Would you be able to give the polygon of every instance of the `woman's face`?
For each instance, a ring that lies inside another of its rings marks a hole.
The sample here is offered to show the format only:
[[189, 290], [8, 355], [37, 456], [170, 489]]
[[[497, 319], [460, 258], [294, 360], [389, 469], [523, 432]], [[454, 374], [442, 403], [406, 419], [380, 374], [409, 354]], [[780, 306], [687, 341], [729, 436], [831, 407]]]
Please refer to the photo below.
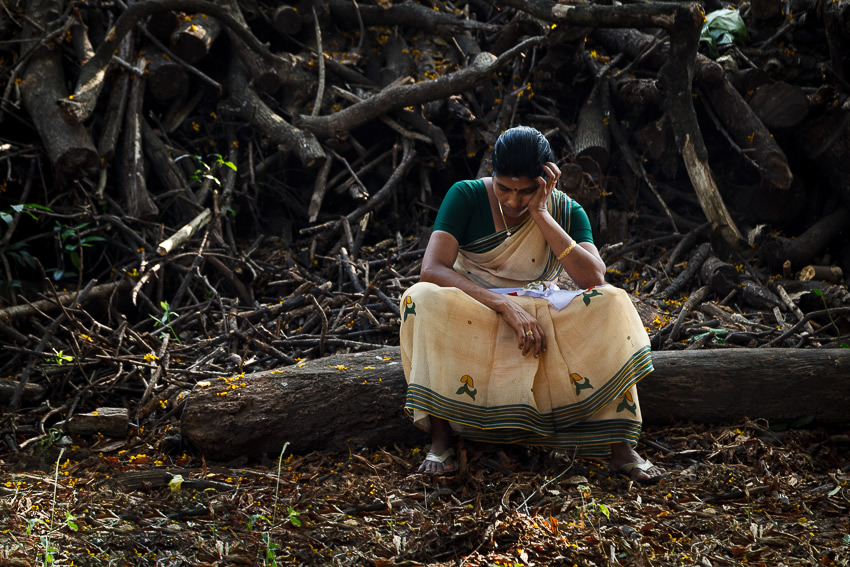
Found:
[[505, 217], [517, 218], [522, 216], [527, 212], [529, 202], [539, 187], [536, 181], [528, 177], [513, 177], [497, 175], [492, 176], [495, 196], [501, 203]]

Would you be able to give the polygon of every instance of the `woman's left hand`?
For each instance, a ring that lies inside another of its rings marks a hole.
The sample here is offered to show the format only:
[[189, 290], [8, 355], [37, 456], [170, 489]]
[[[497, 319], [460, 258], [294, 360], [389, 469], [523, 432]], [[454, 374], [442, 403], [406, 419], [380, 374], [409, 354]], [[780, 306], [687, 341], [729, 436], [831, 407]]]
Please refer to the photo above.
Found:
[[547, 162], [542, 166], [545, 176], [538, 176], [536, 180], [538, 187], [538, 191], [536, 191], [529, 202], [528, 208], [531, 213], [546, 211], [548, 200], [554, 190], [561, 175], [561, 171], [554, 162]]

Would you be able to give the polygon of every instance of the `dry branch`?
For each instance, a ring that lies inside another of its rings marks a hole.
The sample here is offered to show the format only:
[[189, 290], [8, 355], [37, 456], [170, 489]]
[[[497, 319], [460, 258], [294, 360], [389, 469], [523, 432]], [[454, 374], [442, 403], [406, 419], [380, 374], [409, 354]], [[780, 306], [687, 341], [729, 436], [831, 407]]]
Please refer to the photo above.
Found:
[[228, 81], [230, 97], [226, 103], [222, 105], [222, 110], [236, 115], [252, 125], [265, 135], [281, 144], [287, 149], [295, 153], [306, 168], [313, 169], [320, 167], [327, 157], [313, 133], [293, 126], [272, 110], [256, 93], [250, 86], [245, 70], [239, 57], [234, 55], [231, 59], [231, 65]]
[[377, 94], [365, 100], [327, 116], [301, 116], [295, 121], [296, 125], [312, 132], [321, 138], [344, 137], [347, 132], [388, 112], [434, 100], [445, 98], [472, 88], [487, 77], [494, 71], [526, 49], [543, 43], [544, 37], [530, 38], [498, 57], [488, 53], [479, 54], [469, 67], [432, 80], [419, 83], [385, 88]]
[[[21, 305], [8, 307], [0, 310], [0, 320], [6, 321], [30, 317], [40, 312], [49, 313], [53, 312], [61, 306], [70, 306], [77, 300], [78, 292], [62, 292], [57, 295], [58, 302], [52, 299], [44, 299]], [[88, 300], [99, 299], [104, 298], [120, 290], [129, 288], [129, 282], [125, 280], [105, 284], [95, 285], [86, 296]]]
[[188, 223], [182, 227], [173, 235], [159, 244], [157, 248], [157, 253], [161, 256], [166, 255], [173, 250], [181, 246], [210, 221], [212, 214], [211, 209], [205, 209]]

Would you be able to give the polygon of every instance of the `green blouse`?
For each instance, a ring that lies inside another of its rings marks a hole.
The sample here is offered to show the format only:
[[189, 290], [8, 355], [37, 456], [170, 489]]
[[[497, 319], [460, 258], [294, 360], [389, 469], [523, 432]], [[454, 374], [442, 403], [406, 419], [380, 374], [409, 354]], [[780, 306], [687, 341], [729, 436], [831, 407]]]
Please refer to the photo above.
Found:
[[[470, 243], [497, 232], [491, 212], [485, 183], [481, 179], [456, 182], [449, 190], [441, 203], [433, 229], [447, 232], [456, 238], [461, 247]], [[594, 242], [589, 219], [581, 205], [556, 188], [553, 194], [556, 207], [562, 207], [563, 213], [552, 216], [562, 219], [561, 224], [565, 231], [577, 242]]]

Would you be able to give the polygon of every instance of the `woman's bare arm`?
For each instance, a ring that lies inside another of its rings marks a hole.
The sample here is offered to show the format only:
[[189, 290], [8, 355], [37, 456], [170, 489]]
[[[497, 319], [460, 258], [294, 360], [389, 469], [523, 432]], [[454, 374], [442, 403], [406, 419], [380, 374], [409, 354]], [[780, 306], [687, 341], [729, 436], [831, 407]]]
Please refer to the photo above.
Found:
[[563, 268], [581, 289], [603, 284], [606, 271], [606, 267], [595, 245], [587, 242], [577, 243], [550, 214], [547, 206], [548, 200], [553, 191], [561, 173], [556, 164], [548, 162], [542, 166], [547, 175], [545, 180], [542, 176], [537, 178], [538, 189], [529, 203], [528, 209], [533, 220], [540, 229], [550, 247], [556, 255], [560, 255], [563, 251], [576, 244], [568, 254], [559, 259]]

